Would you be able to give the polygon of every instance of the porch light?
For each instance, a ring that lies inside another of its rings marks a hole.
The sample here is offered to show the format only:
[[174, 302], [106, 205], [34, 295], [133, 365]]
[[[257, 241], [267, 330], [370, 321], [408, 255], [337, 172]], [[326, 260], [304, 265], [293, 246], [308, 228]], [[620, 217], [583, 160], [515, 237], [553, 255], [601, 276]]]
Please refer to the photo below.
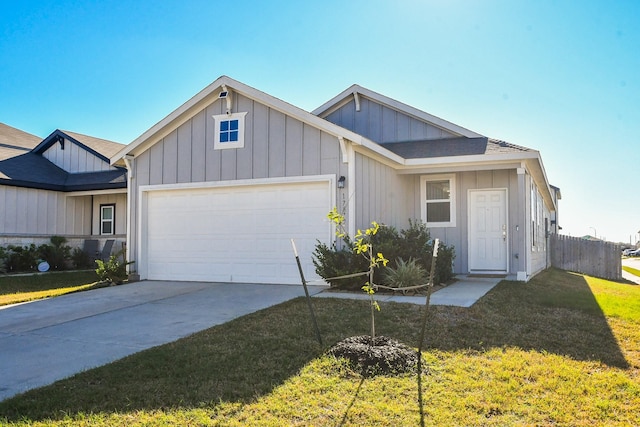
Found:
[[337, 182], [337, 187], [341, 189], [345, 187], [345, 183], [346, 179], [345, 176], [340, 176], [340, 177]]

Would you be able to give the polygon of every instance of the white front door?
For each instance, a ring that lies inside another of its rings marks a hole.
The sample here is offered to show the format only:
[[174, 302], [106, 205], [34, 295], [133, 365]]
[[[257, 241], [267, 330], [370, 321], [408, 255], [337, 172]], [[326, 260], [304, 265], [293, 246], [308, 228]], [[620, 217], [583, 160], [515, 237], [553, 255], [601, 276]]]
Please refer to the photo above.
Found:
[[469, 273], [506, 273], [508, 269], [508, 254], [507, 189], [494, 189], [490, 190], [469, 190]]

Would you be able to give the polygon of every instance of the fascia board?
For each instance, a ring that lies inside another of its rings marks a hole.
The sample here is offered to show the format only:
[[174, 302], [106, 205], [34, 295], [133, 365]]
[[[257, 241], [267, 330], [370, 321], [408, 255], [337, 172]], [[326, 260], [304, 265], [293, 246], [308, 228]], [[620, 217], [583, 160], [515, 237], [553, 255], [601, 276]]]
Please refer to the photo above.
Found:
[[351, 100], [350, 97], [354, 92], [360, 92], [363, 88], [358, 85], [354, 84], [329, 100], [319, 107], [313, 110], [311, 114], [321, 117], [325, 117], [329, 114], [345, 104]]
[[39, 144], [31, 150], [31, 152], [39, 154], [43, 153], [57, 142], [56, 137], [60, 136], [71, 143], [78, 146], [83, 150], [97, 157], [105, 162], [109, 163], [110, 159], [104, 155], [100, 153], [59, 129], [56, 129]]
[[65, 197], [76, 197], [85, 196], [98, 195], [121, 194], [127, 194], [127, 187], [123, 188], [105, 190], [83, 191], [73, 191], [65, 193]]
[[350, 100], [349, 96], [355, 92], [398, 111], [402, 112], [420, 120], [425, 121], [440, 128], [458, 135], [472, 138], [485, 136], [455, 124], [406, 104], [358, 85], [353, 85], [313, 111], [312, 114], [324, 117], [343, 105]]
[[179, 107], [116, 154], [111, 159], [111, 165], [119, 162], [126, 154], [135, 153], [147, 148], [148, 145], [155, 143], [185, 122], [191, 118], [190, 111], [194, 113], [214, 99], [214, 95], [221, 86], [225, 85], [234, 91], [249, 98], [260, 102], [279, 112], [297, 119], [336, 137], [342, 137], [358, 144], [363, 144], [365, 139], [360, 135], [343, 128], [281, 100], [226, 76], [222, 76]]
[[[204, 101], [209, 99], [217, 89], [227, 82], [229, 78], [225, 76], [222, 76], [199, 92], [168, 115], [154, 125], [114, 155], [109, 162], [113, 165], [122, 159], [125, 155], [143, 151], [150, 145], [158, 141], [171, 132], [166, 129], [170, 126], [172, 130], [188, 120], [188, 118], [184, 118], [186, 113], [198, 106]], [[182, 117], [182, 123], [176, 121]]]
[[518, 161], [538, 158], [538, 152], [534, 151], [528, 152], [503, 154], [483, 155], [453, 156], [415, 159], [406, 159], [404, 162], [404, 166], [408, 168], [412, 168], [424, 166], [463, 165], [466, 164], [474, 164], [509, 161]]
[[522, 166], [522, 162], [516, 161], [506, 161], [502, 162], [476, 163], [467, 163], [454, 165], [446, 164], [441, 165], [406, 169], [408, 168], [400, 169], [398, 172], [399, 175], [424, 174], [442, 173], [465, 172], [473, 171], [496, 170], [516, 169]]

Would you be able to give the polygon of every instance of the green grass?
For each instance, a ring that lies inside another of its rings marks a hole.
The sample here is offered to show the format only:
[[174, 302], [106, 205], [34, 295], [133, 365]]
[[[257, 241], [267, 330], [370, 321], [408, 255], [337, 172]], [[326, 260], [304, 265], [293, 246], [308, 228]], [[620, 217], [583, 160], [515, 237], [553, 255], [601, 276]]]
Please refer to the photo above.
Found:
[[0, 306], [24, 302], [57, 296], [69, 293], [92, 288], [96, 286], [97, 277], [95, 271], [76, 271], [72, 272], [52, 272], [44, 274], [39, 274], [20, 276], [0, 276]]
[[627, 272], [636, 276], [640, 277], [640, 270], [627, 266], [622, 266], [622, 269]]
[[[330, 345], [345, 337], [369, 332], [368, 301], [314, 299], [325, 346], [316, 343], [305, 300], [298, 299], [243, 317], [167, 345], [157, 347], [0, 403], [0, 423], [15, 425], [99, 425], [346, 426], [374, 425], [387, 426], [420, 425], [421, 417], [425, 425], [452, 426], [562, 425], [567, 426], [640, 425], [640, 287], [620, 284], [549, 269], [528, 283], [503, 282], [471, 308], [433, 307], [424, 355], [426, 369], [419, 380], [414, 373], [396, 377], [382, 376], [364, 379], [339, 361], [324, 354]], [[377, 331], [416, 347], [422, 307], [384, 302], [377, 317]], [[417, 398], [421, 391], [424, 404], [421, 412]]]

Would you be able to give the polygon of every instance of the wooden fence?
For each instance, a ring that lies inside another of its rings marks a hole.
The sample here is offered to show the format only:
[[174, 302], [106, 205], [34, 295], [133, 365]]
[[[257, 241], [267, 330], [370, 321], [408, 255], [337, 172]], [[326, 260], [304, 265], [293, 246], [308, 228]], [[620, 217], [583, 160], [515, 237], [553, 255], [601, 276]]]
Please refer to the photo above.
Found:
[[597, 240], [591, 240], [555, 234], [551, 234], [549, 238], [551, 265], [561, 269], [607, 279], [614, 280], [622, 280], [621, 246], [615, 243]]

